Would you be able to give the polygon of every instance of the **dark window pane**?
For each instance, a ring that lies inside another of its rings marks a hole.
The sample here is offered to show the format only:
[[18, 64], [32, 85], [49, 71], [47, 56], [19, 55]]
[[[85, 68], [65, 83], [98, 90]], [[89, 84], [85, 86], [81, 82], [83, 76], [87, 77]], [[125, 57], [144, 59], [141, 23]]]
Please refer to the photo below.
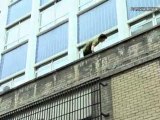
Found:
[[59, 52], [66, 50], [68, 46], [68, 23], [66, 23], [62, 25], [42, 35], [38, 37], [37, 50], [36, 62], [38, 62], [47, 58], [53, 55], [54, 55]]
[[32, 4], [32, 0], [21, 0], [19, 1], [14, 4], [10, 6], [9, 5], [8, 18], [7, 24], [9, 24], [20, 18], [24, 16], [28, 13], [31, 12]]
[[1, 74], [1, 78], [7, 77], [8, 76], [21, 70], [25, 69], [26, 64], [27, 50], [27, 44], [25, 44], [9, 52], [4, 54], [2, 57], [2, 65]]

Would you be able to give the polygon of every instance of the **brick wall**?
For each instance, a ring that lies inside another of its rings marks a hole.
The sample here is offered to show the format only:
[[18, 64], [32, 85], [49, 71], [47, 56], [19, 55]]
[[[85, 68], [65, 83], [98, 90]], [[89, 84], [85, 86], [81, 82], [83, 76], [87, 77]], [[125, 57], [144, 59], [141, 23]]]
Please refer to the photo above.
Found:
[[114, 120], [159, 120], [160, 118], [160, 61], [158, 60], [154, 60], [156, 61], [149, 62], [122, 73], [112, 77], [111, 82], [112, 94], [113, 110], [113, 114]]

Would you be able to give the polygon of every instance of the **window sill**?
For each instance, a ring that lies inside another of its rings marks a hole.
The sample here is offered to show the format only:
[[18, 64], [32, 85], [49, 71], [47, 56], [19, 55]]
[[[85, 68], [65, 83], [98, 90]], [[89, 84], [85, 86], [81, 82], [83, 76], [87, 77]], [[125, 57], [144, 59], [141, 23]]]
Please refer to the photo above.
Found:
[[139, 20], [152, 14], [158, 12], [156, 11], [147, 11], [133, 18], [129, 19], [128, 18], [127, 24], [130, 24]]
[[3, 83], [9, 82], [9, 81], [17, 76], [18, 76], [25, 73], [25, 70], [22, 70], [20, 71], [8, 76], [9, 77], [6, 77], [0, 80], [0, 85], [5, 84]]
[[50, 61], [57, 59], [62, 56], [66, 55], [67, 54], [67, 50], [65, 50], [63, 51], [58, 53], [46, 59], [41, 61], [41, 62], [36, 63], [34, 67], [35, 68]]
[[65, 19], [61, 21], [56, 24], [55, 23], [52, 27], [51, 25], [48, 29], [41, 30], [37, 35], [37, 37], [46, 33], [59, 26], [68, 22], [69, 21], [68, 17], [67, 19]]
[[21, 0], [17, 0], [13, 2], [10, 1], [8, 6], [11, 6], [19, 2]]
[[15, 25], [15, 24], [19, 24], [18, 23], [23, 21], [31, 17], [31, 13], [29, 13], [25, 15], [18, 19], [17, 19], [11, 23], [9, 24], [7, 24], [6, 29], [8, 29]]
[[[43, 4], [42, 6], [41, 4], [39, 10], [42, 11], [47, 8], [57, 3], [56, 1], [58, 0], [50, 0], [52, 1], [48, 1], [48, 2]], [[62, 0], [58, 1], [59, 2]]]
[[13, 50], [14, 49], [15, 49], [24, 44], [28, 43], [28, 39], [25, 40], [21, 42], [16, 45], [4, 50], [1, 54], [2, 55], [8, 52]]
[[92, 40], [96, 38], [101, 34], [109, 34], [113, 32], [118, 30], [117, 26], [116, 26], [114, 27], [113, 27], [95, 36], [89, 39], [84, 41], [77, 44], [77, 47], [80, 48], [85, 45], [85, 43]]
[[99, 5], [104, 3], [105, 2], [110, 1], [108, 0], [99, 0], [98, 2], [92, 3], [91, 4], [87, 3], [89, 4], [88, 7], [84, 8], [80, 10], [80, 8], [81, 6], [78, 7], [79, 11], [77, 15], [78, 16], [96, 7], [99, 6]]
[[68, 15], [68, 14], [65, 15], [47, 24], [43, 26], [40, 26], [39, 29], [40, 34], [43, 33], [43, 32], [51, 29], [61, 25], [62, 24], [66, 22], [68, 22], [68, 18], [69, 20]]

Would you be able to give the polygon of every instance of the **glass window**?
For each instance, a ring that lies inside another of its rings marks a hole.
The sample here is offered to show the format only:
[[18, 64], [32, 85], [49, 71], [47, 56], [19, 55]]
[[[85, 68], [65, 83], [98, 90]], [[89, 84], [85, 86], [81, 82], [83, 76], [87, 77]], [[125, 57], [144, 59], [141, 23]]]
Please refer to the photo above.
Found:
[[26, 82], [24, 74], [20, 74], [22, 75], [19, 75], [11, 79], [7, 82], [2, 84], [1, 86], [0, 84], [0, 94], [5, 92], [9, 90], [22, 84]]
[[25, 79], [25, 75], [23, 74], [24, 75], [20, 75], [14, 78], [13, 81], [13, 85], [12, 86], [13, 88], [18, 86], [28, 81]]
[[13, 74], [20, 71], [21, 70], [25, 69], [26, 64], [27, 50], [27, 44], [23, 44], [25, 45], [22, 45], [17, 48], [13, 49], [13, 50], [6, 53], [2, 55], [2, 60], [1, 75], [1, 79]]
[[8, 24], [9, 24], [13, 22], [18, 19], [19, 19], [24, 16], [28, 13], [32, 12], [31, 11], [32, 4], [32, 0], [19, 0], [13, 4], [9, 6], [8, 15], [7, 25]]
[[134, 35], [144, 31], [152, 27], [153, 25], [151, 16], [150, 16], [146, 18], [144, 18], [141, 20], [137, 21], [137, 22], [132, 24], [130, 29], [131, 33], [131, 35]]
[[41, 24], [40, 22], [41, 27], [44, 27], [48, 25], [48, 24], [52, 24], [51, 23], [55, 18], [55, 9], [54, 11], [55, 7], [56, 6], [52, 6], [48, 8], [41, 12]]
[[42, 11], [41, 10], [40, 17], [41, 21], [40, 22], [40, 29], [42, 30], [47, 28], [63, 20], [67, 17], [69, 10], [69, 3], [68, 1], [70, 0], [63, 0], [63, 1], [55, 3], [55, 4], [46, 9]]
[[18, 39], [21, 40], [25, 37], [28, 36], [31, 29], [30, 22], [30, 18], [29, 20], [23, 21], [20, 25], [19, 30], [19, 34]]
[[62, 57], [61, 58], [54, 61], [53, 60], [52, 68], [55, 69], [59, 68], [67, 64], [68, 62], [68, 56], [67, 55]]
[[9, 4], [11, 4], [19, 0], [9, 0]]
[[36, 69], [36, 77], [38, 77], [47, 73], [51, 71], [52, 69], [52, 61], [51, 61], [47, 63], [42, 65]]
[[11, 47], [15, 45], [16, 44], [18, 44], [16, 42], [18, 38], [19, 26], [19, 24], [15, 25], [17, 26], [14, 26], [11, 28], [7, 30], [7, 36], [5, 46], [5, 48]]
[[16, 25], [12, 27], [7, 30], [7, 34], [5, 46], [5, 49], [9, 48], [16, 45], [21, 42], [28, 39], [30, 27], [30, 19], [29, 19], [27, 20], [26, 20], [17, 24]]
[[117, 21], [116, 8], [116, 0], [110, 0], [92, 9], [85, 13], [81, 14], [78, 18], [79, 23], [78, 26], [78, 34], [79, 36], [78, 41], [79, 43], [84, 41], [97, 35], [117, 25]]
[[41, 65], [41, 66], [36, 69], [36, 77], [43, 75], [51, 71], [61, 67], [67, 64], [68, 62], [68, 57], [69, 56], [65, 55], [61, 57], [56, 59], [57, 60], [53, 60], [44, 64]]
[[89, 7], [89, 6], [102, 2], [107, 1], [109, 0], [79, 0], [79, 10], [81, 10]]
[[36, 62], [39, 62], [47, 58], [52, 56], [65, 50], [67, 50], [68, 46], [68, 23], [65, 23], [55, 28], [50, 31], [39, 36], [37, 42], [37, 49], [36, 58]]
[[79, 0], [79, 7], [82, 7], [91, 2], [95, 0]]
[[69, 5], [70, 7], [69, 2], [69, 0], [62, 0], [62, 1], [55, 4], [56, 10], [55, 8], [56, 20], [60, 20], [65, 16], [67, 15], [69, 11]]
[[40, 5], [44, 5], [52, 1], [57, 2], [63, 1], [61, 0], [40, 0]]
[[49, 1], [53, 1], [51, 0], [40, 0], [40, 4], [43, 5], [49, 2]]
[[[135, 17], [145, 12], [146, 11], [152, 11], [156, 9], [155, 7], [157, 6], [157, 8], [160, 4], [160, 0], [127, 0], [127, 5], [128, 19], [134, 18]], [[150, 8], [149, 7], [153, 7], [153, 9], [151, 8], [151, 10], [149, 10]]]

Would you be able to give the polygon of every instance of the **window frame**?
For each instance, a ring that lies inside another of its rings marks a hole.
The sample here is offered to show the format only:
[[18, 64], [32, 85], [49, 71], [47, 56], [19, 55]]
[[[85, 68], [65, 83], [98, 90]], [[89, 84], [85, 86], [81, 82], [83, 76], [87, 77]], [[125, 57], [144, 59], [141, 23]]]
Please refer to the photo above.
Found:
[[14, 5], [21, 1], [22, 0], [16, 0], [15, 2], [11, 3], [8, 7], [8, 12], [7, 17], [6, 28], [8, 28], [12, 26], [13, 26], [21, 21], [24, 21], [22, 20], [26, 19], [30, 17], [31, 19], [31, 16], [32, 8], [31, 11], [22, 16], [23, 17], [18, 18], [12, 22], [10, 23], [8, 23], [9, 15], [9, 7]]
[[[91, 9], [92, 9], [105, 2], [110, 1], [108, 0], [98, 0], [100, 1], [94, 0], [90, 0], [90, 2], [86, 3], [85, 4], [86, 7], [82, 8], [81, 10], [80, 6], [81, 8], [80, 4], [80, 0], [78, 0], [78, 15], [82, 14], [90, 10]], [[84, 6], [83, 4], [82, 6]], [[86, 5], [87, 5], [88, 6], [86, 6]]]
[[[1, 81], [0, 83], [0, 95], [5, 93], [9, 91], [18, 87], [19, 86], [20, 86], [26, 82], [24, 82], [18, 85], [14, 85], [15, 83], [14, 82], [17, 78], [24, 77], [25, 79], [25, 72], [22, 72], [18, 74], [13, 77], [9, 78], [4, 81]], [[1, 89], [3, 89], [3, 85], [10, 83], [10, 84], [9, 88], [10, 86], [9, 90], [5, 91], [2, 90], [1, 92]]]
[[10, 5], [15, 4], [21, 0], [10, 0], [9, 3], [8, 7], [9, 6], [12, 6]]
[[61, 0], [52, 0], [47, 3], [43, 5], [40, 5], [39, 10], [40, 11], [42, 11], [48, 8], [49, 7], [55, 5], [53, 4], [58, 4], [56, 3], [63, 1]]
[[[68, 20], [69, 18], [69, 13], [67, 13], [62, 16], [58, 18], [56, 16], [56, 8], [58, 3], [59, 5], [59, 2], [65, 2], [61, 0], [59, 1], [54, 0], [52, 1], [51, 1], [47, 4], [39, 8], [39, 12], [40, 10], [39, 15], [39, 32], [42, 32], [48, 29], [53, 26], [60, 24], [64, 21]], [[42, 26], [41, 27], [42, 21], [42, 16], [43, 12], [44, 12], [49, 8], [50, 10], [50, 8], [50, 7], [54, 7], [55, 8], [51, 8], [51, 9], [54, 9], [54, 14], [55, 15], [51, 16], [55, 18], [50, 20], [53, 20], [48, 23]]]
[[[20, 32], [19, 32], [21, 27], [21, 23], [22, 25], [24, 21], [25, 22], [29, 20], [30, 23], [31, 21], [31, 20], [30, 16], [28, 16], [19, 21], [10, 26], [7, 26], [5, 29], [5, 37], [4, 50], [8, 50], [9, 48], [9, 50], [14, 48], [15, 47], [20, 46], [20, 45], [25, 43], [28, 42], [29, 39], [29, 34], [31, 33], [29, 33], [22, 37], [20, 37]], [[19, 27], [16, 29], [18, 29], [17, 40], [11, 43], [7, 44], [8, 38], [8, 30], [12, 29], [13, 28], [15, 27]], [[16, 43], [18, 44], [16, 44], [11, 47], [7, 48], [8, 45], [13, 44]], [[24, 37], [28, 36], [27, 38]], [[25, 40], [22, 40], [23, 39]]]
[[[129, 25], [137, 21], [146, 17], [150, 15], [151, 15], [155, 14], [159, 11], [157, 10], [153, 11], [147, 11], [137, 16], [127, 20], [127, 24]], [[159, 5], [158, 7], [160, 7]]]
[[[35, 67], [34, 65], [35, 68], [40, 65], [52, 60], [53, 59], [59, 58], [59, 57], [64, 55], [67, 54], [68, 54], [68, 49], [64, 50], [55, 54], [56, 55], [53, 55], [41, 61], [36, 63], [35, 61]], [[66, 23], [70, 24], [69, 23], [69, 19], [68, 18], [64, 20], [53, 26], [46, 30], [44, 30], [40, 32], [37, 34], [37, 38], [42, 35], [60, 26]]]
[[[39, 63], [35, 64], [34, 68], [35, 70], [34, 69], [35, 73], [34, 73], [36, 78], [37, 78], [51, 72], [52, 71], [57, 70], [55, 69], [59, 69], [69, 63], [70, 62], [65, 62], [64, 64], [60, 65], [61, 66], [57, 68], [55, 67], [54, 66], [55, 63], [54, 62], [65, 58], [66, 56], [68, 60], [68, 53], [65, 51], [59, 54], [60, 55], [53, 56], [47, 59], [46, 60]], [[47, 67], [47, 72], [42, 72], [45, 71], [46, 71], [46, 69], [38, 71], [38, 69], [42, 69], [40, 68], [44, 69], [42, 68], [48, 66], [49, 67], [49, 71]], [[38, 75], [39, 74], [41, 75]]]
[[43, 9], [51, 4], [57, 3], [55, 2], [58, 0], [50, 0], [47, 2], [43, 4], [41, 4], [41, 0], [40, 1], [40, 6], [39, 4], [40, 8], [39, 7], [40, 10]]
[[[99, 6], [106, 3], [106, 2], [110, 2], [110, 0], [102, 0], [100, 1], [99, 1], [95, 3], [92, 5], [91, 5], [88, 7], [79, 11], [78, 10], [77, 16], [77, 20], [79, 16], [88, 12], [92, 10], [93, 9], [94, 9]], [[83, 46], [85, 42], [86, 44], [86, 41], [91, 41], [90, 40], [95, 38], [99, 35], [97, 34], [91, 38], [90, 38], [87, 40], [87, 39], [83, 41], [79, 42], [79, 30], [78, 32], [79, 28], [79, 25], [78, 27], [79, 21], [78, 19], [78, 25], [77, 23], [78, 31], [77, 29], [78, 39], [77, 37], [78, 42], [77, 40], [78, 45], [79, 45]], [[118, 22], [117, 25], [114, 26], [109, 28], [109, 29], [106, 30], [98, 34], [106, 33], [110, 32], [116, 29], [118, 29]]]
[[[154, 26], [153, 23], [153, 14], [149, 15], [143, 18], [139, 19], [136, 21], [130, 24], [130, 36], [134, 35], [138, 35], [136, 34], [138, 33], [132, 34], [138, 30], [138, 32], [140, 28], [141, 30], [140, 26], [141, 28], [142, 26], [147, 24], [151, 22], [152, 24], [152, 26]], [[146, 29], [140, 32], [143, 32], [149, 28]]]
[[[157, 23], [157, 19], [160, 18], [160, 12], [159, 14], [157, 9], [156, 11], [148, 11], [145, 13], [141, 13], [143, 14], [139, 15], [136, 17], [129, 20], [128, 21], [127, 23], [129, 26], [130, 31], [129, 29], [130, 36], [132, 36], [131, 31], [131, 25], [135, 23], [139, 24], [141, 23], [137, 23], [140, 21], [147, 18], [147, 17], [151, 17], [149, 18], [151, 19], [145, 22], [143, 22], [145, 23], [141, 25], [143, 25], [147, 23], [152, 22], [152, 27], [158, 25]], [[143, 31], [141, 32], [143, 32], [147, 30], [147, 29]], [[134, 33], [133, 35], [135, 35]]]
[[[9, 80], [10, 79], [11, 79], [19, 75], [24, 74], [25, 74], [25, 69], [27, 68], [25, 68], [21, 70], [16, 72], [1, 79], [0, 80], [0, 84]], [[23, 45], [28, 44], [28, 40], [26, 41], [25, 41], [15, 46], [13, 46], [13, 47], [3, 51], [1, 54], [1, 67], [3, 63], [3, 61], [2, 56], [7, 53]], [[0, 76], [2, 71], [2, 66], [0, 70]], [[27, 58], [27, 55], [26, 56]]]

